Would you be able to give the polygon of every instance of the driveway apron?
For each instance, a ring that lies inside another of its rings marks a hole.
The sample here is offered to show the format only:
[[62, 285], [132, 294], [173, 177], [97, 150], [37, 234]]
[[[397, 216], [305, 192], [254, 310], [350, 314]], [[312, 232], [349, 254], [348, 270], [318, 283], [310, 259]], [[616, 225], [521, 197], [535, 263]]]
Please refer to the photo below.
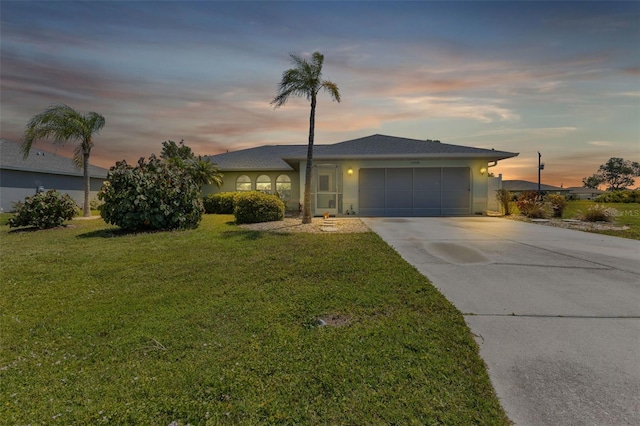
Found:
[[364, 218], [364, 222], [429, 279], [463, 314], [479, 346], [498, 396], [510, 419], [518, 425], [640, 425], [640, 245], [639, 241], [490, 217], [463, 217], [459, 218]]

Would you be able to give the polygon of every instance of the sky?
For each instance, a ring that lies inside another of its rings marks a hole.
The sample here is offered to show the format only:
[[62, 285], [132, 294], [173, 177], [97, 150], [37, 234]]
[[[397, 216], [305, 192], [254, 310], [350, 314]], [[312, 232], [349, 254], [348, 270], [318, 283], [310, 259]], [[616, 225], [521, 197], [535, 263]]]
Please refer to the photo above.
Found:
[[[21, 143], [28, 119], [56, 103], [66, 103], [82, 113], [94, 111], [104, 115], [107, 124], [95, 137], [90, 163], [107, 168], [124, 159], [131, 163], [160, 151], [164, 140], [184, 141], [198, 155], [210, 155], [268, 144], [306, 144], [308, 137], [309, 101], [297, 97], [275, 110], [271, 104], [283, 71], [291, 67], [289, 54], [308, 55], [316, 51], [324, 54], [323, 78], [338, 84], [342, 100], [339, 104], [321, 92], [317, 106], [315, 144], [329, 144], [375, 134], [421, 139], [436, 139], [446, 143], [515, 152], [520, 156], [500, 162], [492, 171], [506, 179], [537, 180], [539, 151], [545, 164], [541, 182], [552, 185], [578, 186], [612, 156], [640, 162], [640, 2], [530, 2], [508, 1], [392, 2], [344, 1], [300, 2], [144, 1], [0, 1], [0, 137]], [[40, 140], [34, 147], [70, 156], [73, 147], [55, 148], [50, 141]]]

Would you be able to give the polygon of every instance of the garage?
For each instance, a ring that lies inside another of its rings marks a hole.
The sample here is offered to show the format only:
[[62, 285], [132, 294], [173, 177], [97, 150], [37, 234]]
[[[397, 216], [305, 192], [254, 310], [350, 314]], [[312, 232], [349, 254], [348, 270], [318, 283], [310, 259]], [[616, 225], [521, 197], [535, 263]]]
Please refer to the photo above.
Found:
[[422, 216], [461, 215], [471, 214], [471, 176], [469, 167], [425, 167], [421, 168], [363, 168], [359, 170], [359, 200], [360, 216], [392, 216], [399, 217]]

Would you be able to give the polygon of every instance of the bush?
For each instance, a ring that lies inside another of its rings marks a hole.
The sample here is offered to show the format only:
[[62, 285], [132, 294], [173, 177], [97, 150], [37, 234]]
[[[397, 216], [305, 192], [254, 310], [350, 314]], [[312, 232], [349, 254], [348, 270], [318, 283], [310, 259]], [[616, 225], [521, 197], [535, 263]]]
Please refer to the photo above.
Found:
[[198, 226], [202, 218], [203, 208], [199, 187], [184, 169], [165, 163], [152, 155], [147, 164], [142, 157], [135, 168], [129, 165], [125, 161], [119, 162], [108, 172], [107, 181], [98, 194], [98, 198], [105, 202], [100, 207], [101, 216], [108, 223], [116, 225], [126, 230], [181, 229], [192, 229]]
[[496, 191], [496, 198], [498, 202], [501, 206], [505, 216], [511, 215], [511, 207], [510, 203], [512, 198], [512, 194], [508, 190], [504, 189], [500, 189]]
[[250, 192], [240, 192], [235, 197], [235, 203], [234, 214], [237, 224], [266, 222], [283, 220], [285, 207], [283, 202], [277, 196], [254, 191]]
[[238, 193], [236, 192], [223, 192], [221, 193], [211, 194], [203, 198], [203, 202], [205, 213], [210, 214], [233, 214], [235, 205], [235, 198]]
[[640, 190], [623, 190], [617, 191], [607, 192], [600, 195], [594, 199], [595, 202], [606, 203], [640, 203]]
[[516, 205], [523, 215], [529, 218], [545, 218], [549, 217], [551, 208], [535, 191], [525, 191], [517, 198]]
[[600, 221], [605, 222], [611, 222], [618, 213], [617, 209], [611, 208], [607, 208], [603, 206], [598, 205], [594, 205], [589, 207], [585, 213], [578, 211], [578, 218], [583, 221], [596, 222]]
[[34, 226], [40, 229], [44, 229], [56, 227], [62, 225], [64, 221], [69, 220], [79, 213], [79, 209], [72, 198], [67, 194], [62, 194], [55, 190], [50, 190], [46, 192], [42, 192], [30, 197], [25, 198], [24, 202], [18, 202], [15, 206], [15, 216], [9, 219], [8, 224], [11, 227]]
[[550, 194], [546, 196], [546, 200], [550, 205], [553, 211], [553, 216], [557, 218], [561, 218], [568, 204], [567, 199], [563, 195], [557, 194]]

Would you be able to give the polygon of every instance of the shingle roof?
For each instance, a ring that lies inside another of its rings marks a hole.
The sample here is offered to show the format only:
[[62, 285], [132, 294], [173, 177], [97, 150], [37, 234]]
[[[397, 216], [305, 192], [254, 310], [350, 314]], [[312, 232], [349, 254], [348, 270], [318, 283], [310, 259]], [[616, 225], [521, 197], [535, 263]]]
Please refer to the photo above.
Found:
[[[32, 148], [29, 156], [24, 160], [19, 144], [10, 141], [6, 139], [0, 139], [0, 169], [6, 169], [66, 175], [79, 176], [83, 175], [82, 170], [78, 170], [75, 166], [72, 159], [66, 157]], [[107, 176], [108, 170], [97, 166], [90, 165], [89, 172], [91, 177], [104, 178]]]
[[[538, 191], [538, 186], [537, 182], [533, 182], [521, 180], [502, 180], [502, 188], [511, 191]], [[540, 188], [543, 191], [569, 191], [569, 188], [562, 188], [554, 186], [542, 184], [541, 183]]]
[[[329, 145], [314, 145], [314, 159], [322, 160], [337, 159], [394, 159], [405, 158], [409, 159], [420, 158], [480, 158], [493, 161], [514, 157], [519, 153], [507, 152], [441, 143], [436, 141], [410, 139], [377, 134], [370, 136]], [[227, 153], [216, 155], [208, 157], [222, 170], [294, 170], [291, 164], [306, 159], [307, 145], [277, 145], [275, 146], [265, 146]]]

